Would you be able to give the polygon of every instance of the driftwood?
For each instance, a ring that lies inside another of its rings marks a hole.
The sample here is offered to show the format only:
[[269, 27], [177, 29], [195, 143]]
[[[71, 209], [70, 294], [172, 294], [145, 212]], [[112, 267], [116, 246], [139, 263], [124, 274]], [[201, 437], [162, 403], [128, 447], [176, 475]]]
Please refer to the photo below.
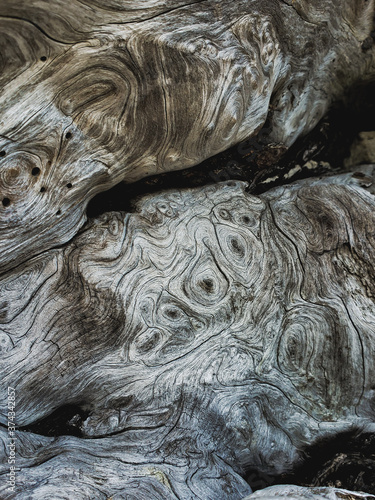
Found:
[[[315, 126], [333, 101], [343, 97], [349, 87], [375, 78], [374, 0], [342, 0], [186, 1], [74, 0], [68, 4], [59, 0], [0, 1], [0, 292], [1, 408], [0, 499], [39, 499], [242, 499], [253, 493], [246, 479], [249, 470], [276, 476], [295, 468], [310, 445], [349, 432], [375, 432], [374, 227], [373, 166], [356, 173], [277, 188], [257, 197], [249, 194], [245, 183], [229, 182], [192, 190], [174, 190], [141, 199], [132, 213], [110, 212], [84, 225], [86, 205], [94, 195], [119, 183], [191, 166], [267, 128], [269, 146], [283, 151]], [[311, 498], [344, 497], [340, 490], [311, 490], [280, 486], [249, 498], [276, 498], [287, 494]]]
[[86, 204], [91, 197], [122, 180], [131, 181], [156, 173], [188, 167], [256, 133], [269, 117], [270, 141], [288, 146], [300, 135], [310, 130], [324, 114], [332, 101], [340, 97], [349, 86], [374, 77], [375, 67], [371, 33], [373, 26], [374, 0], [313, 1], [301, 0], [228, 1], [208, 0], [190, 1], [174, 0], [137, 2], [113, 0], [71, 1], [68, 6], [60, 0], [2, 0], [0, 5], [1, 49], [0, 189], [2, 205], [0, 212], [0, 270], [9, 269], [31, 256], [68, 241], [83, 223]]
[[[374, 308], [375, 198], [360, 186], [372, 183], [363, 173], [319, 180], [310, 180], [276, 189], [257, 197], [247, 194], [243, 183], [230, 182], [195, 190], [172, 191], [140, 200], [134, 213], [108, 213], [93, 221], [65, 247], [49, 250], [4, 275], [1, 283], [2, 415], [6, 415], [7, 387], [16, 387], [17, 445], [16, 492], [10, 492], [2, 481], [1, 498], [49, 498], [240, 499], [252, 492], [244, 478], [249, 467], [271, 475], [287, 471], [301, 460], [302, 449], [318, 440], [354, 429], [374, 432], [375, 320]], [[80, 436], [47, 437], [35, 434], [35, 423], [68, 404], [78, 408], [70, 423]], [[6, 452], [3, 477], [9, 472]], [[7, 435], [4, 429], [3, 440], [6, 449]]]
[[375, 498], [374, 496], [359, 492], [354, 492], [342, 489], [334, 488], [307, 488], [289, 485], [284, 486], [276, 486], [259, 491], [251, 495], [243, 500], [260, 500], [288, 498], [288, 500], [335, 500], [339, 499], [350, 500], [371, 500]]

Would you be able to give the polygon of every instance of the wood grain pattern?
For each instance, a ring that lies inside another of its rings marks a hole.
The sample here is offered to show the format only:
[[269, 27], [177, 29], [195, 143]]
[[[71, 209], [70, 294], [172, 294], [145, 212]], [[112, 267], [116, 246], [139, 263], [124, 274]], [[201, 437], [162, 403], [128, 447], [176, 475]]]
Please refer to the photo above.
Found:
[[272, 141], [289, 146], [300, 135], [309, 131], [325, 113], [330, 103], [356, 82], [373, 78], [375, 73], [375, 49], [363, 45], [373, 28], [374, 0], [318, 1], [313, 4], [305, 0], [228, 1], [208, 0], [123, 1], [75, 0], [67, 6], [60, 0], [2, 0], [0, 7], [1, 89], [0, 110], [0, 271], [10, 269], [31, 256], [70, 240], [84, 222], [87, 202], [96, 194], [123, 180], [130, 182], [155, 173], [188, 167], [256, 133], [269, 117]]
[[[69, 403], [87, 412], [85, 418], [76, 422], [83, 436], [49, 437], [18, 431], [18, 494], [8, 494], [2, 482], [0, 498], [48, 498], [52, 498], [241, 499], [252, 491], [242, 478], [250, 468], [272, 474], [282, 473], [300, 461], [302, 449], [320, 439], [356, 428], [373, 432], [375, 424], [374, 300], [375, 198], [360, 186], [364, 178], [348, 175], [319, 180], [304, 181], [267, 192], [258, 197], [247, 194], [244, 183], [230, 182], [193, 190], [172, 191], [140, 200], [133, 214], [110, 212], [91, 222], [66, 246], [45, 252], [5, 275], [0, 283], [1, 323], [1, 401], [4, 406], [8, 385], [16, 387], [17, 425], [27, 427]], [[7, 473], [6, 454], [1, 472]], [[7, 433], [1, 429], [4, 447]]]
[[366, 493], [349, 491], [344, 489], [330, 487], [310, 488], [301, 487], [290, 485], [285, 485], [281, 486], [274, 486], [257, 492], [247, 497], [243, 500], [256, 500], [260, 499], [262, 500], [287, 498], [291, 500], [336, 500], [340, 499], [347, 500], [373, 500], [374, 496]]

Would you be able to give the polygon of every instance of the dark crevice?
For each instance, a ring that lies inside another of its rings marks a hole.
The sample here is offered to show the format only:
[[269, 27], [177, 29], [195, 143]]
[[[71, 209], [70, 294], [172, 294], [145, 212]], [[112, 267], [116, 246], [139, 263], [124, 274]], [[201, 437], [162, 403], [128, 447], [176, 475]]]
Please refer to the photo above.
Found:
[[83, 421], [88, 417], [89, 412], [84, 411], [79, 405], [64, 405], [46, 417], [34, 423], [21, 427], [16, 428], [20, 431], [25, 431], [49, 437], [56, 437], [66, 435], [70, 435], [78, 437], [82, 437], [82, 433], [80, 427]]
[[301, 486], [320, 487], [336, 487], [356, 491], [364, 491], [370, 494], [375, 494], [375, 433], [362, 433], [358, 430], [338, 435], [334, 439], [323, 440], [312, 446], [308, 447], [301, 452], [302, 459], [300, 464], [289, 473], [273, 476], [254, 470], [249, 470], [246, 475], [246, 479], [254, 491], [276, 484], [293, 484]]
[[[342, 167], [344, 159], [349, 156], [350, 146], [360, 131], [375, 130], [375, 83], [352, 90], [340, 103], [332, 107], [330, 111], [309, 134], [301, 138], [288, 150], [281, 145], [271, 143], [269, 137], [271, 113], [262, 130], [256, 137], [252, 137], [233, 147], [206, 160], [197, 166], [179, 171], [166, 173], [149, 177], [132, 184], [121, 183], [109, 190], [96, 196], [88, 205], [88, 217], [94, 217], [108, 211], [133, 211], [134, 202], [139, 196], [155, 193], [169, 189], [178, 189], [199, 187], [222, 181], [241, 180], [249, 183], [248, 191], [254, 194], [260, 194], [273, 187], [283, 185], [301, 179], [339, 172]], [[316, 162], [314, 169], [302, 167], [309, 161]], [[298, 165], [302, 168], [291, 176], [287, 175]]]

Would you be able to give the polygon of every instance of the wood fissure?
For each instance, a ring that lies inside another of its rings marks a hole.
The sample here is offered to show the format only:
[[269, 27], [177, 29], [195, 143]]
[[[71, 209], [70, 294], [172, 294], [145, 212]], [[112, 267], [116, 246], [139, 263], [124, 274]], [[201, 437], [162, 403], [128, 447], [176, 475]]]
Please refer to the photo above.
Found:
[[[1, 270], [6, 271], [39, 251], [67, 242], [85, 222], [85, 206], [94, 195], [124, 180], [131, 182], [150, 175], [189, 167], [257, 133], [264, 124], [271, 105], [270, 140], [287, 148], [301, 135], [311, 130], [326, 112], [329, 104], [355, 82], [375, 78], [374, 49], [363, 52], [358, 38], [370, 36], [373, 0], [369, 1], [352, 16], [350, 6], [345, 4], [341, 10], [323, 0], [313, 7], [304, 2], [286, 4], [275, 0], [262, 4], [244, 1], [165, 2], [160, 5], [146, 1], [140, 14], [132, 3], [106, 5], [98, 1], [90, 8], [84, 3], [76, 2], [68, 9], [59, 1], [50, 6], [43, 2], [11, 2], [5, 0], [0, 7], [1, 22], [4, 26], [0, 42], [6, 70], [2, 74], [0, 149], [6, 153], [1, 159], [0, 196]], [[29, 174], [36, 167], [41, 172], [36, 179]], [[324, 21], [319, 18], [322, 6], [327, 9]], [[301, 15], [310, 22], [301, 21]], [[69, 191], [63, 187], [72, 184]]]
[[[17, 387], [17, 424], [27, 430], [16, 434], [22, 444], [18, 484], [22, 493], [32, 478], [48, 477], [49, 487], [83, 498], [130, 494], [134, 473], [149, 492], [144, 498], [212, 498], [225, 481], [226, 498], [241, 498], [251, 491], [242, 478], [248, 468], [276, 476], [288, 471], [301, 461], [300, 450], [312, 443], [355, 428], [367, 431], [374, 426], [374, 301], [356, 271], [373, 263], [375, 248], [368, 232], [375, 224], [374, 197], [358, 185], [358, 179], [350, 174], [321, 180], [308, 180], [269, 191], [258, 197], [247, 194], [244, 183], [230, 182], [193, 190], [172, 191], [140, 200], [134, 214], [108, 213], [95, 220], [64, 248], [47, 251], [2, 278], [2, 402], [10, 385]], [[80, 436], [43, 437], [29, 431], [40, 421], [67, 404], [81, 409], [69, 420]], [[133, 453], [159, 472], [139, 476], [138, 458], [130, 459]], [[74, 478], [78, 468], [85, 477], [78, 490]], [[68, 463], [73, 463], [63, 485], [59, 478]], [[44, 490], [35, 479], [35, 496], [43, 498]], [[97, 472], [102, 460], [111, 476]], [[190, 484], [191, 475], [199, 476], [198, 484]], [[44, 464], [52, 460], [55, 466], [47, 471]], [[216, 478], [214, 487], [206, 477], [213, 474]], [[46, 443], [36, 451], [34, 442]], [[93, 484], [100, 475], [101, 488]]]
[[[316, 158], [322, 142], [330, 140], [323, 123], [318, 140], [299, 150], [294, 162], [290, 159], [299, 139], [315, 128], [331, 106], [359, 84], [370, 94], [375, 77], [375, 0], [191, 0], [72, 0], [68, 6], [61, 0], [1, 0], [0, 13], [0, 499], [152, 500], [292, 498], [316, 499], [371, 499], [371, 446], [375, 432], [375, 311], [374, 307], [375, 197], [372, 133], [359, 136], [346, 163], [353, 170], [331, 177], [322, 174], [342, 165], [343, 153], [331, 168], [328, 158]], [[348, 485], [354, 489], [368, 489], [368, 493], [350, 492], [331, 472], [351, 463], [353, 456], [336, 449], [331, 463], [324, 459], [320, 473], [306, 473], [305, 460], [322, 443], [356, 439], [363, 444], [357, 465], [364, 468]], [[227, 155], [226, 167], [218, 156], [210, 180], [193, 189], [174, 182], [173, 172], [189, 169], [195, 181], [201, 162], [219, 154]], [[116, 186], [124, 201], [120, 208], [86, 220], [86, 210], [91, 198]], [[170, 189], [133, 199], [142, 189], [131, 184], [146, 178], [152, 184], [159, 173], [169, 177]], [[254, 159], [245, 182], [235, 180], [239, 167], [227, 149], [236, 146], [241, 159]], [[300, 486], [272, 483], [285, 481], [301, 470]], [[288, 185], [296, 174], [312, 177]], [[263, 491], [251, 492], [258, 479]], [[366, 152], [354, 150], [366, 142]], [[219, 182], [224, 167], [226, 182]]]

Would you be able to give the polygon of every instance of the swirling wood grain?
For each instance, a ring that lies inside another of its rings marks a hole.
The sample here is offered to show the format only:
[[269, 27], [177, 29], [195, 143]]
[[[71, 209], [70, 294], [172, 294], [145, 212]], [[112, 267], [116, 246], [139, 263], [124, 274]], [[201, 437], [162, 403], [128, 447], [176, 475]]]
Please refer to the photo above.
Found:
[[[110, 212], [93, 221], [65, 247], [47, 251], [5, 275], [0, 283], [2, 372], [1, 388], [2, 424], [6, 425], [6, 392], [9, 385], [16, 388], [17, 425], [26, 428], [68, 403], [82, 409], [87, 417], [76, 423], [83, 437], [45, 437], [29, 432], [18, 432], [18, 496], [9, 495], [2, 484], [2, 498], [51, 498], [51, 491], [59, 490], [57, 498], [193, 498], [240, 499], [251, 491], [242, 478], [249, 468], [269, 474], [283, 473], [299, 462], [303, 448], [319, 440], [354, 428], [375, 430], [374, 298], [375, 198], [357, 184], [363, 180], [349, 175], [325, 180], [305, 181], [273, 190], [258, 197], [247, 194], [244, 183], [230, 182], [193, 190], [172, 191], [141, 199], [134, 214]], [[3, 472], [7, 471], [5, 447]]]
[[123, 0], [93, 1], [73, 0], [67, 9], [66, 2], [41, 0], [2, 1], [0, 7], [1, 88], [0, 110], [0, 270], [10, 269], [31, 256], [68, 241], [83, 223], [85, 207], [91, 197], [124, 179], [129, 182], [151, 174], [188, 167], [256, 133], [269, 116], [270, 140], [289, 146], [300, 135], [310, 130], [324, 114], [331, 101], [341, 96], [346, 88], [358, 80], [373, 78], [375, 73], [374, 48], [362, 50], [362, 43], [371, 33], [375, 0], [333, 2], [325, 0], [317, 2], [268, 0], [261, 3], [256, 1], [176, 0], [132, 2]]

